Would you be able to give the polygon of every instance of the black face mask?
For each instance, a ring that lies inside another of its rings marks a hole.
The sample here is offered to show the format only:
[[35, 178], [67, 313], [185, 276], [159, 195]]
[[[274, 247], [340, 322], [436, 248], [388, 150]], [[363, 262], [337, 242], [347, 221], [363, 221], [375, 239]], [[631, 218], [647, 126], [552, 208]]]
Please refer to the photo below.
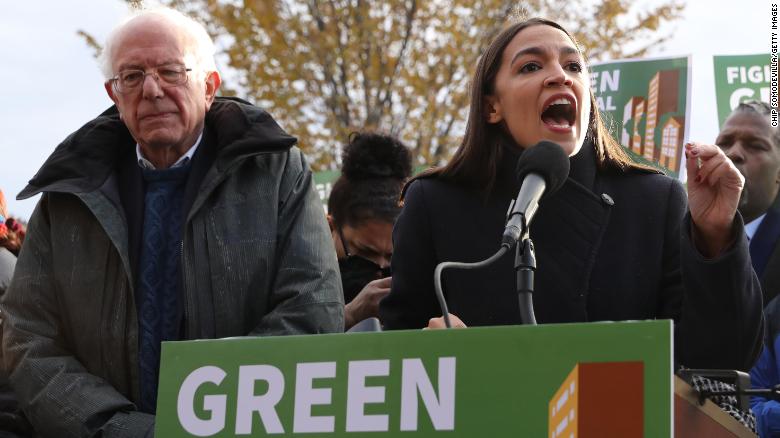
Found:
[[339, 260], [339, 264], [343, 288], [345, 303], [352, 301], [369, 282], [390, 276], [391, 272], [390, 267], [382, 268], [376, 263], [361, 256], [350, 254], [347, 248], [346, 242], [339, 227], [338, 231], [346, 257], [345, 259]]

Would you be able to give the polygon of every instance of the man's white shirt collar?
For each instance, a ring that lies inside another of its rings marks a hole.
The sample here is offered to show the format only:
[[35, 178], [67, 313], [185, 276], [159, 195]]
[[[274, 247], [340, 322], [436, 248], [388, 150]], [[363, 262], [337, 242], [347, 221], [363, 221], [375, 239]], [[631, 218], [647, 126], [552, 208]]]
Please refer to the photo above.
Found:
[[766, 215], [766, 213], [760, 216], [749, 223], [745, 225], [745, 232], [749, 240], [751, 240]]
[[[201, 141], [203, 132], [201, 133], [193, 146], [190, 147], [185, 154], [180, 157], [170, 168], [173, 168], [179, 167], [184, 165], [191, 160], [198, 146]], [[137, 160], [139, 166], [144, 169], [151, 170], [156, 170], [156, 168], [143, 154], [140, 148], [140, 144], [136, 144], [136, 148]]]

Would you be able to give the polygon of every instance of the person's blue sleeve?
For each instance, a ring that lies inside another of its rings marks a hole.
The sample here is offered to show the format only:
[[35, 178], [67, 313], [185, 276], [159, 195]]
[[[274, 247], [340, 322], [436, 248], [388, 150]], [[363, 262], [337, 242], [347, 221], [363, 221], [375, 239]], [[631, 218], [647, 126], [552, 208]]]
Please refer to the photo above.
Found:
[[[756, 418], [756, 428], [761, 438], [771, 437], [780, 437], [780, 403], [776, 401], [767, 399], [763, 397], [751, 397], [751, 408]], [[778, 375], [777, 361], [773, 349], [765, 345], [761, 354], [757, 362], [750, 372], [752, 388], [770, 388], [780, 383], [780, 379]]]

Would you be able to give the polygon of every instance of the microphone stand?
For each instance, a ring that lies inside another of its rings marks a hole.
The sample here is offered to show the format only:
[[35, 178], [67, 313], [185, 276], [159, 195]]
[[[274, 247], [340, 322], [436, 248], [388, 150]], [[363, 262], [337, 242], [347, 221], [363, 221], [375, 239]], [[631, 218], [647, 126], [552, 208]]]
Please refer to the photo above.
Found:
[[516, 272], [516, 290], [518, 297], [521, 325], [536, 325], [533, 303], [534, 279], [536, 267], [536, 257], [533, 243], [529, 236], [529, 223], [524, 212], [528, 211], [529, 217], [534, 213], [538, 205], [538, 197], [532, 200], [531, 208], [524, 206], [518, 209], [517, 200], [513, 200], [508, 211], [506, 222], [513, 225], [506, 227], [514, 233], [505, 232], [502, 244], [515, 245], [515, 253], [514, 268]]
[[516, 271], [516, 288], [518, 296], [521, 321], [522, 325], [537, 325], [533, 305], [534, 278], [536, 267], [536, 262], [534, 246], [532, 241], [526, 232], [523, 236], [521, 241], [516, 245], [514, 267]]

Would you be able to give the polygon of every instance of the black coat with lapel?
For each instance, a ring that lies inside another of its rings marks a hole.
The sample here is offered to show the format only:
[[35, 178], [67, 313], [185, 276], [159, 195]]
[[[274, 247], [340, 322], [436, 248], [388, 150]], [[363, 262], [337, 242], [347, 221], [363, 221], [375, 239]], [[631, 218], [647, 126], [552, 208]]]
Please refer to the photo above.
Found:
[[[537, 258], [534, 305], [538, 323], [669, 318], [676, 321], [676, 360], [689, 367], [750, 369], [761, 343], [761, 295], [757, 279], [751, 269], [746, 240], [741, 236], [731, 250], [715, 260], [706, 260], [691, 246], [686, 196], [682, 185], [667, 176], [638, 170], [597, 172], [593, 149], [586, 146], [572, 161], [570, 176], [559, 192], [543, 199], [530, 228]], [[394, 243], [392, 292], [381, 304], [380, 315], [386, 328], [424, 328], [429, 318], [441, 315], [434, 293], [432, 274], [437, 263], [444, 261], [475, 262], [486, 258], [498, 251], [509, 203], [520, 187], [513, 177], [518, 153], [505, 150], [495, 189], [487, 198], [479, 191], [466, 189], [436, 178], [418, 179], [407, 188], [404, 209], [394, 228]], [[515, 324], [520, 323], [513, 265], [514, 254], [508, 253], [492, 266], [478, 271], [445, 270], [443, 285], [450, 311], [471, 326]], [[743, 237], [741, 218], [736, 219]]]

